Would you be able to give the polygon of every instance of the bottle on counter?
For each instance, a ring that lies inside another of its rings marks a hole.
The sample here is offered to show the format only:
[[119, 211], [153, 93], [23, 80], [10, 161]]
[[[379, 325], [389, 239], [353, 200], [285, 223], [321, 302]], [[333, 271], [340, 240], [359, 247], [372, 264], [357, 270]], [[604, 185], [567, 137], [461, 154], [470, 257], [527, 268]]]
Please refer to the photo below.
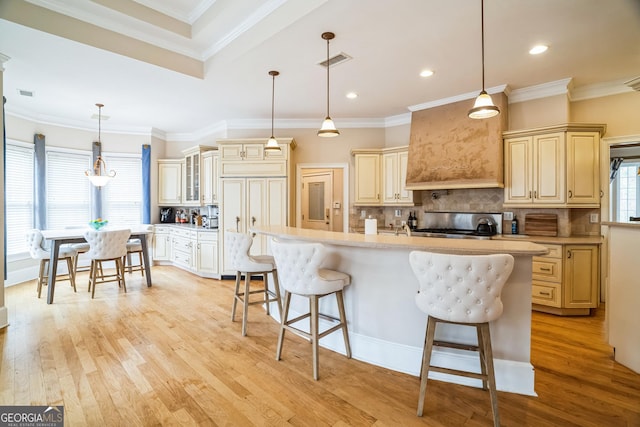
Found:
[[406, 227], [412, 228], [413, 218], [412, 213], [410, 210], [409, 214], [406, 225], [408, 226]]
[[511, 225], [511, 234], [518, 234], [518, 221], [516, 216], [514, 215]]
[[418, 221], [415, 211], [413, 214], [412, 221], [410, 227], [411, 229], [416, 230], [418, 227]]

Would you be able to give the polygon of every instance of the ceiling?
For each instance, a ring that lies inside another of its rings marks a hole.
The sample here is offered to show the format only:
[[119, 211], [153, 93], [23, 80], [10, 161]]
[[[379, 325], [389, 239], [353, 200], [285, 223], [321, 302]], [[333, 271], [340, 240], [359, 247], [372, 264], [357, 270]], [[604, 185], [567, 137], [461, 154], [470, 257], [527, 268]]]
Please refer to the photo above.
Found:
[[[480, 0], [471, 0], [118, 0], [1, 0], [0, 5], [0, 53], [9, 58], [4, 64], [4, 91], [7, 114], [42, 122], [89, 129], [95, 128], [96, 103], [105, 103], [103, 130], [142, 133], [157, 132], [171, 140], [196, 139], [228, 128], [270, 128], [272, 82], [269, 70], [279, 70], [275, 83], [276, 127], [318, 128], [327, 111], [326, 69], [317, 64], [326, 59], [326, 43], [320, 35], [328, 30], [337, 34], [330, 44], [330, 56], [343, 52], [353, 58], [330, 68], [330, 112], [338, 127], [382, 127], [404, 119], [413, 107], [473, 96], [481, 90]], [[640, 0], [488, 0], [484, 1], [486, 88], [508, 87], [514, 93], [561, 80], [576, 93], [618, 93], [632, 90], [624, 83], [640, 76]], [[548, 52], [532, 57], [527, 51], [537, 43], [549, 44]], [[423, 79], [418, 73], [427, 67], [436, 73]], [[360, 95], [354, 100], [345, 98], [350, 90]], [[20, 95], [19, 90], [34, 92], [32, 98]]]

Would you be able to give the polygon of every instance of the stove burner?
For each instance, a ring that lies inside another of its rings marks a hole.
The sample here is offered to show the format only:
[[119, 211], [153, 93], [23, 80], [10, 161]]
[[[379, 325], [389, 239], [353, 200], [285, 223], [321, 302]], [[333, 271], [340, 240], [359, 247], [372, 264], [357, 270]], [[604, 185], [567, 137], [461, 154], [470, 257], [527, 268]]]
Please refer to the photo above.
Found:
[[491, 234], [481, 233], [475, 230], [456, 229], [448, 228], [424, 228], [420, 229], [412, 230], [412, 235], [416, 236], [425, 237], [435, 237], [458, 238], [490, 239]]

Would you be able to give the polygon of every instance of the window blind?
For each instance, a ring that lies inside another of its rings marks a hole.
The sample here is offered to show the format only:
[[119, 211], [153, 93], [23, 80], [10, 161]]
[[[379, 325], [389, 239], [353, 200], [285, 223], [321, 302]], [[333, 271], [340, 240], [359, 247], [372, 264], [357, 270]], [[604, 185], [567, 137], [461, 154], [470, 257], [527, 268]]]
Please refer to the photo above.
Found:
[[34, 216], [33, 194], [34, 190], [33, 183], [33, 161], [34, 152], [33, 147], [25, 147], [13, 144], [7, 140], [6, 153], [6, 188], [5, 199], [7, 230], [7, 255], [19, 254], [28, 252], [26, 240], [26, 233], [33, 228]]
[[117, 225], [130, 226], [142, 223], [142, 164], [140, 156], [128, 156], [112, 154], [113, 155], [103, 155], [108, 171], [112, 170], [116, 171], [116, 176], [106, 186], [102, 187], [103, 201], [103, 217], [108, 220], [110, 225]]
[[91, 198], [90, 183], [85, 175], [85, 171], [92, 168], [91, 154], [49, 149], [46, 154], [47, 229], [86, 225], [91, 219]]

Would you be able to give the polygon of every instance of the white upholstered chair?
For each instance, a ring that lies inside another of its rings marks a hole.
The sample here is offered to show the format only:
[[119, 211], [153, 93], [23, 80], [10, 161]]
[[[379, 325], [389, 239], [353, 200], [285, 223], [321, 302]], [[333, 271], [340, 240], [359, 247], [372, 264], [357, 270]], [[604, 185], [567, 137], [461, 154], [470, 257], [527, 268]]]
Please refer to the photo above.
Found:
[[[92, 299], [95, 295], [95, 288], [97, 283], [118, 282], [118, 286], [123, 288], [126, 293], [126, 285], [124, 275], [124, 258], [127, 253], [126, 243], [129, 238], [131, 233], [129, 229], [122, 230], [89, 230], [84, 233], [84, 238], [90, 244], [90, 249], [87, 255], [91, 260], [91, 264], [89, 282], [89, 289], [92, 293]], [[99, 273], [98, 270], [102, 270], [102, 262], [115, 261], [115, 273], [111, 274], [107, 274]]]
[[[262, 304], [266, 305], [266, 313], [270, 314], [270, 303], [276, 301], [279, 316], [282, 317], [282, 307], [277, 269], [273, 257], [269, 255], [252, 255], [248, 254], [254, 239], [248, 234], [240, 233], [230, 230], [224, 230], [224, 249], [233, 269], [236, 270], [236, 276], [234, 298], [231, 315], [232, 321], [235, 321], [236, 307], [239, 301], [243, 306], [242, 329], [242, 336], [246, 336], [248, 312], [249, 305]], [[250, 281], [251, 275], [263, 275], [264, 289], [250, 291]], [[267, 277], [268, 273], [272, 274], [274, 286], [273, 291], [269, 289]], [[245, 277], [244, 290], [240, 291], [240, 282], [243, 273]], [[261, 298], [249, 301], [252, 294], [261, 294]]]
[[[312, 345], [313, 361], [313, 376], [316, 381], [319, 376], [318, 343], [321, 338], [338, 330], [342, 330], [347, 358], [351, 358], [351, 354], [344, 305], [343, 288], [350, 284], [350, 277], [347, 273], [321, 268], [327, 254], [326, 248], [321, 243], [296, 243], [279, 241], [274, 239], [271, 246], [280, 276], [281, 283], [285, 291], [283, 312], [277, 347], [276, 360], [280, 360], [285, 332], [287, 330], [310, 340]], [[319, 331], [319, 320], [318, 299], [329, 294], [335, 294], [340, 318], [337, 324], [321, 333]], [[297, 317], [289, 320], [289, 310], [292, 295], [299, 295], [309, 298], [309, 313]], [[310, 318], [310, 331], [309, 333], [291, 325], [306, 318]]]
[[[38, 298], [40, 298], [43, 284], [46, 285], [48, 279], [47, 270], [50, 259], [50, 251], [44, 249], [42, 245], [44, 239], [41, 231], [37, 229], [32, 229], [27, 234], [27, 239], [30, 255], [33, 259], [40, 260], [38, 282], [37, 288]], [[67, 274], [60, 274], [56, 276], [56, 281], [69, 280], [75, 292], [76, 290], [74, 264], [74, 259], [76, 255], [76, 251], [71, 247], [60, 247], [59, 252], [59, 261], [66, 261], [68, 272]]]
[[[415, 298], [418, 308], [427, 314], [427, 325], [421, 372], [421, 381], [417, 415], [422, 416], [428, 376], [430, 371], [473, 378], [482, 380], [483, 389], [489, 389], [495, 426], [500, 426], [489, 322], [499, 318], [503, 311], [501, 292], [512, 271], [514, 264], [514, 257], [508, 254], [476, 255], [461, 255], [441, 254], [419, 251], [411, 251], [409, 257], [410, 265], [419, 282], [419, 291]], [[474, 351], [479, 353], [481, 373], [470, 372], [431, 365], [431, 354], [434, 346], [453, 348], [460, 350]], [[477, 345], [434, 340], [437, 323], [449, 323], [476, 327], [478, 340]]]
[[[129, 239], [126, 245], [127, 249], [127, 253], [125, 263], [125, 268], [130, 274], [135, 271], [140, 271], [142, 276], [144, 276], [145, 267], [143, 257], [142, 243], [141, 243], [140, 239]], [[147, 249], [151, 248], [151, 236], [153, 236], [153, 225], [144, 225], [144, 229], [150, 233], [146, 235], [147, 243]], [[133, 255], [137, 255], [137, 264], [133, 264]]]

